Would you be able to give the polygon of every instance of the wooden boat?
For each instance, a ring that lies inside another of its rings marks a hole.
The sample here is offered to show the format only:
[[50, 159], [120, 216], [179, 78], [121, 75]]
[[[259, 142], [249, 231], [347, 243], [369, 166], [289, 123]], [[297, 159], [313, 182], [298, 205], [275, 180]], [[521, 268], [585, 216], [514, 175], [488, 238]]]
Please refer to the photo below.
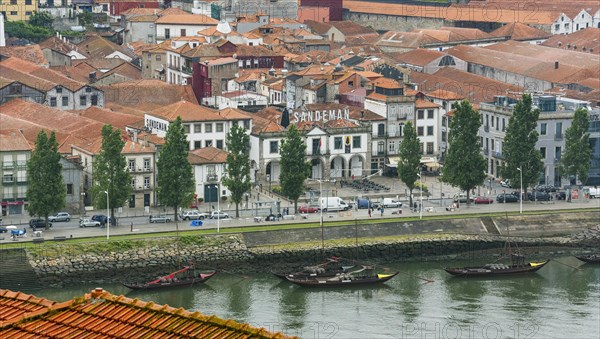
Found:
[[302, 277], [286, 277], [287, 280], [297, 285], [307, 287], [319, 287], [350, 286], [371, 285], [384, 283], [396, 276], [400, 272], [396, 272], [391, 274], [373, 274], [373, 266], [361, 266], [363, 268], [353, 271], [339, 273], [334, 276], [327, 277], [321, 276], [312, 277], [308, 276]]
[[336, 257], [329, 258], [323, 263], [313, 266], [306, 266], [300, 271], [292, 273], [281, 273], [273, 272], [271, 273], [283, 280], [287, 280], [287, 278], [303, 279], [313, 277], [332, 277], [340, 273], [349, 272], [347, 271], [358, 266], [354, 264], [345, 266], [341, 265], [342, 258]]
[[493, 264], [488, 264], [481, 267], [448, 268], [444, 268], [445, 271], [455, 276], [463, 277], [482, 276], [508, 275], [513, 274], [519, 274], [536, 272], [547, 264], [549, 260], [542, 262], [536, 262], [522, 263], [513, 265]]
[[122, 282], [122, 285], [134, 290], [144, 290], [168, 288], [172, 287], [189, 286], [196, 284], [200, 284], [205, 282], [216, 274], [218, 271], [212, 271], [208, 273], [202, 273], [196, 274], [191, 266], [187, 266], [182, 269], [161, 277], [152, 281], [143, 283], [137, 282]]
[[593, 255], [589, 255], [575, 256], [575, 257], [580, 260], [587, 263], [600, 263], [600, 254], [591, 254]]

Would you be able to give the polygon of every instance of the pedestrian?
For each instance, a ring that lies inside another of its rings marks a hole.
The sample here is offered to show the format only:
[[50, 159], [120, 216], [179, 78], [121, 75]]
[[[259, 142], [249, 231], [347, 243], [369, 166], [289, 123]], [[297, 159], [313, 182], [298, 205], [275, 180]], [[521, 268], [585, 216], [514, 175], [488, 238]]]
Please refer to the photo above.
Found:
[[381, 216], [383, 216], [384, 212], [384, 208], [382, 205], [380, 208]]
[[370, 218], [371, 216], [372, 211], [370, 207], [368, 210], [368, 214]]

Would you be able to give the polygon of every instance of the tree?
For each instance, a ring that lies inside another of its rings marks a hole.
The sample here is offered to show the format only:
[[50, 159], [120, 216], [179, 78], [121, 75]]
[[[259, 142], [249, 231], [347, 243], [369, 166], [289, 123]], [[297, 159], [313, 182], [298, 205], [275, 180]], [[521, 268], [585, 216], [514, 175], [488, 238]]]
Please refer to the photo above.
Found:
[[54, 19], [50, 13], [46, 12], [35, 12], [30, 16], [29, 20], [29, 24], [35, 27], [41, 27], [45, 28], [52, 29], [52, 24]]
[[442, 176], [441, 180], [459, 188], [463, 191], [466, 191], [467, 199], [467, 204], [470, 204], [470, 191], [478, 185], [482, 185], [485, 179], [486, 161], [481, 153], [481, 142], [478, 135], [478, 131], [481, 125], [481, 116], [478, 111], [474, 110], [470, 103], [465, 100], [452, 106], [455, 111], [449, 127], [450, 131], [448, 140], [449, 144], [448, 151], [442, 171]]
[[92, 26], [93, 22], [93, 17], [91, 13], [86, 11], [85, 11], [83, 12], [82, 12], [77, 15], [79, 26], [81, 26], [87, 28]]
[[191, 166], [188, 159], [189, 144], [186, 138], [181, 118], [178, 116], [169, 126], [167, 132], [164, 146], [161, 151], [157, 164], [158, 199], [163, 204], [173, 207], [175, 221], [178, 221], [178, 208], [182, 206], [187, 206], [192, 202], [195, 189], [195, 183]]
[[399, 149], [399, 160], [397, 169], [400, 180], [408, 187], [410, 194], [410, 206], [413, 207], [413, 200], [412, 193], [415, 187], [415, 184], [419, 176], [421, 155], [418, 138], [411, 122], [407, 122], [403, 129], [404, 137]]
[[5, 21], [5, 32], [9, 37], [13, 37], [25, 39], [35, 43], [41, 42], [42, 41], [53, 35], [54, 31], [50, 29], [42, 27], [37, 27], [21, 21]]
[[225, 186], [231, 191], [231, 198], [236, 207], [236, 217], [239, 217], [239, 203], [242, 202], [243, 195], [250, 190], [251, 186], [250, 173], [249, 148], [249, 137], [244, 128], [236, 124], [231, 129], [227, 135], [226, 143], [229, 154], [227, 156], [227, 176], [222, 181]]
[[[500, 171], [504, 179], [509, 179], [513, 187], [523, 187], [525, 195], [529, 186], [539, 181], [540, 173], [543, 168], [543, 164], [540, 151], [535, 147], [538, 140], [537, 125], [537, 121], [540, 113], [539, 109], [532, 109], [532, 100], [531, 95], [524, 94], [521, 100], [517, 102], [507, 128], [503, 150], [503, 154], [506, 160], [502, 166]], [[523, 182], [521, 184], [521, 170]]]
[[35, 143], [35, 148], [27, 164], [27, 177], [29, 185], [26, 195], [28, 203], [28, 210], [31, 215], [44, 216], [46, 228], [48, 228], [48, 216], [52, 213], [64, 207], [66, 202], [66, 188], [63, 181], [62, 172], [62, 166], [60, 162], [61, 157], [58, 151], [58, 144], [56, 138], [55, 133], [51, 131], [50, 138], [43, 130], [38, 133]]
[[112, 125], [104, 125], [101, 132], [102, 138], [102, 147], [93, 164], [93, 177], [94, 183], [90, 190], [95, 208], [106, 209], [107, 196], [108, 194], [108, 203], [110, 207], [111, 223], [115, 224], [114, 212], [115, 208], [121, 207], [129, 200], [131, 192], [131, 180], [125, 157], [121, 154], [125, 144], [121, 135], [121, 131], [117, 128], [113, 129]]
[[582, 184], [586, 184], [591, 163], [590, 160], [592, 157], [592, 149], [589, 142], [589, 117], [586, 109], [581, 108], [575, 111], [571, 126], [565, 132], [565, 150], [560, 161], [560, 166], [561, 172], [567, 175], [574, 176], [579, 179]]
[[281, 171], [279, 179], [281, 184], [282, 193], [290, 199], [294, 201], [294, 210], [297, 211], [298, 200], [304, 189], [304, 182], [309, 177], [310, 171], [310, 164], [305, 161], [306, 157], [306, 146], [298, 129], [295, 125], [290, 125], [285, 137], [282, 141], [280, 146], [281, 164]]

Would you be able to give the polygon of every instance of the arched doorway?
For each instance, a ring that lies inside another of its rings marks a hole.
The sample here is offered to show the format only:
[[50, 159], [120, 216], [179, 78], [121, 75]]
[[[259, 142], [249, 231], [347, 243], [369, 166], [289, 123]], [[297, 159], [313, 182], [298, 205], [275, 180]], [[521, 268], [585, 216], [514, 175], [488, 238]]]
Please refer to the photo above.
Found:
[[330, 178], [341, 178], [345, 177], [344, 173], [346, 172], [346, 163], [344, 158], [340, 156], [333, 158], [330, 165]]
[[359, 155], [355, 155], [350, 158], [349, 163], [349, 173], [344, 176], [352, 177], [352, 176], [356, 177], [360, 177], [363, 175], [364, 163], [363, 157]]
[[323, 179], [324, 175], [324, 165], [322, 159], [318, 158], [315, 158], [311, 160], [311, 178], [314, 179]]

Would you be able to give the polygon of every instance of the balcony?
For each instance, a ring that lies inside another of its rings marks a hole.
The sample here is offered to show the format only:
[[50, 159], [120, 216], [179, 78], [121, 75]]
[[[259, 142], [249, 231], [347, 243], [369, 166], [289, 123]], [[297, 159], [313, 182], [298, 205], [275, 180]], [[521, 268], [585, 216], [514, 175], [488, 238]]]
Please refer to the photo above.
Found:
[[152, 168], [150, 167], [136, 168], [138, 169], [129, 167], [129, 172], [132, 173], [148, 173], [152, 172]]
[[483, 154], [486, 156], [490, 155], [489, 154], [489, 150], [490, 149], [486, 148], [483, 150]]
[[492, 152], [492, 156], [495, 158], [504, 160], [504, 156], [502, 152]]
[[489, 132], [490, 128], [490, 126], [489, 125], [485, 125], [484, 128], [484, 132]]
[[561, 140], [563, 140], [563, 134], [561, 133], [557, 133], [556, 135], [555, 133], [554, 139], [558, 141]]
[[135, 192], [139, 192], [148, 191], [152, 189], [150, 185], [144, 185], [146, 186], [141, 186], [133, 187], [133, 191]]
[[187, 74], [192, 75], [193, 71], [191, 67], [187, 66], [182, 66], [181, 68], [181, 72]]
[[219, 179], [218, 175], [214, 174], [208, 174], [206, 178], [206, 181], [209, 182], [217, 182]]
[[14, 167], [14, 162], [3, 162], [2, 166], [4, 170], [5, 169], [13, 169]]

